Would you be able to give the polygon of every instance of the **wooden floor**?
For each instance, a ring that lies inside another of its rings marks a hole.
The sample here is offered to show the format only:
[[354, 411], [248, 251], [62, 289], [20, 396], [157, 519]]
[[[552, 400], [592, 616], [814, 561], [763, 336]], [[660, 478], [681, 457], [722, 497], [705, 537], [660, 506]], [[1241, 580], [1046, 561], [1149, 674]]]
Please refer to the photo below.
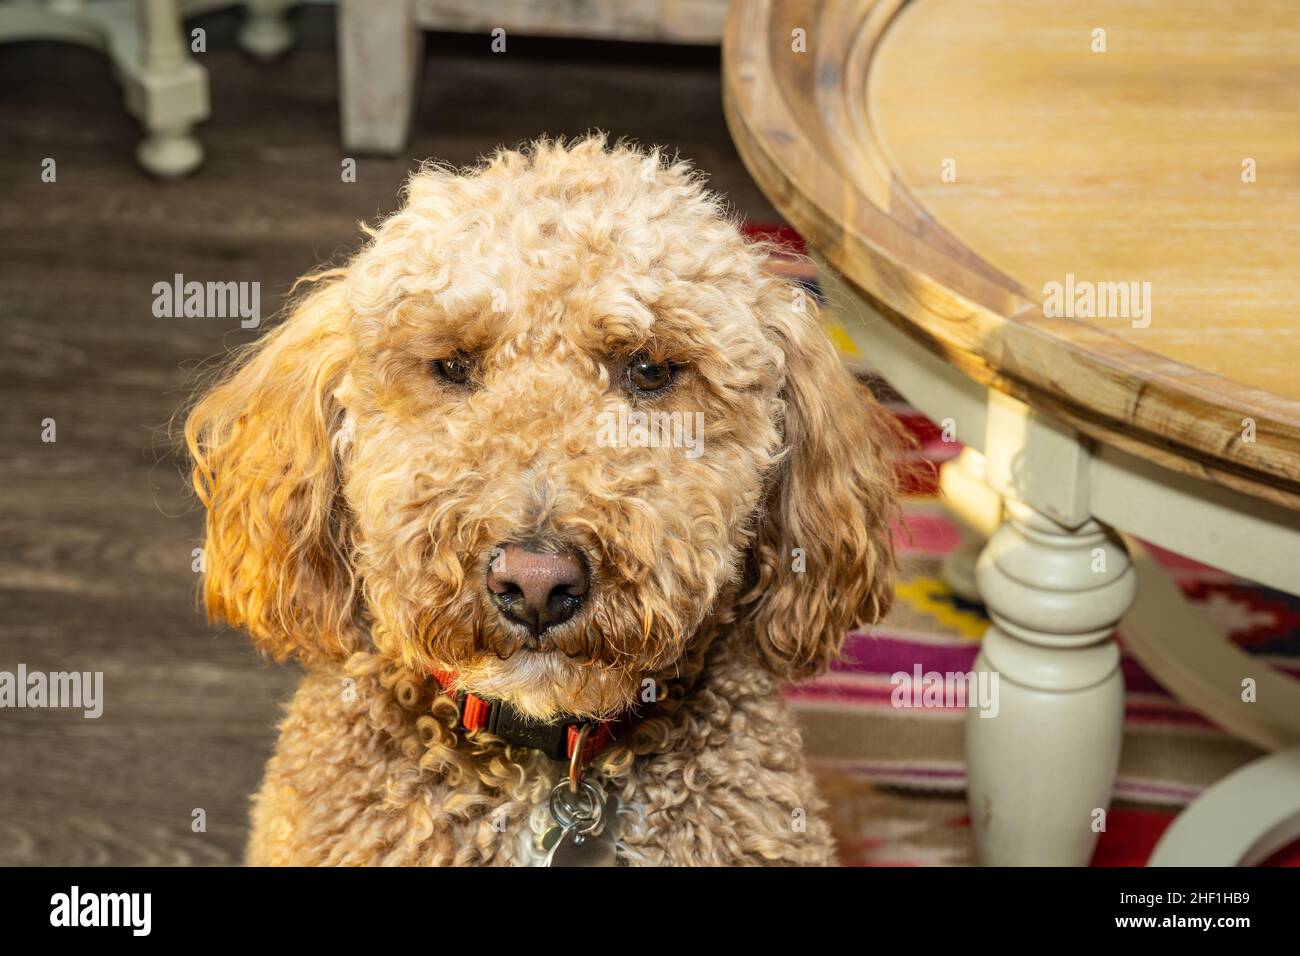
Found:
[[[355, 246], [358, 222], [391, 211], [402, 177], [422, 158], [467, 163], [486, 150], [541, 134], [576, 134], [593, 127], [676, 148], [703, 168], [746, 216], [774, 217], [739, 163], [723, 123], [716, 52], [512, 41], [509, 55], [491, 55], [485, 38], [432, 36], [409, 160], [360, 159], [356, 184], [341, 183], [332, 12], [312, 7], [298, 17], [300, 44], [288, 58], [268, 66], [250, 61], [234, 48], [235, 15], [222, 13], [195, 21], [207, 29], [214, 117], [200, 128], [208, 159], [196, 177], [168, 186], [146, 179], [132, 159], [138, 137], [104, 58], [80, 48], [48, 44], [0, 45], [0, 670], [103, 671], [106, 705], [98, 721], [68, 711], [0, 709], [0, 864], [213, 864], [239, 861], [247, 829], [247, 803], [271, 747], [278, 703], [293, 690], [295, 671], [260, 663], [241, 635], [207, 628], [196, 611], [196, 577], [190, 565], [201, 527], [168, 428], [197, 366], [254, 336], [233, 320], [153, 318], [152, 286], [181, 272], [187, 279], [261, 282], [263, 314], [270, 315], [296, 275]], [[57, 161], [57, 183], [41, 183], [41, 162]], [[57, 442], [41, 442], [42, 419], [55, 418]], [[206, 811], [206, 833], [191, 832], [193, 812]]]

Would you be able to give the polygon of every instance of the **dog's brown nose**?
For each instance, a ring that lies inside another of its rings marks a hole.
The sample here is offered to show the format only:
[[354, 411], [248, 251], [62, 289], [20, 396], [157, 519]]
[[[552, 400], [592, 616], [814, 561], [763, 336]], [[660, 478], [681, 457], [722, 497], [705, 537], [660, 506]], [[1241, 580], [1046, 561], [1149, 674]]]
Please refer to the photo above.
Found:
[[493, 552], [486, 577], [488, 590], [501, 613], [508, 618], [529, 628], [534, 636], [538, 636], [551, 627], [569, 619], [581, 607], [588, 588], [588, 573], [578, 555], [568, 551], [546, 552], [529, 550], [519, 545], [499, 545]]

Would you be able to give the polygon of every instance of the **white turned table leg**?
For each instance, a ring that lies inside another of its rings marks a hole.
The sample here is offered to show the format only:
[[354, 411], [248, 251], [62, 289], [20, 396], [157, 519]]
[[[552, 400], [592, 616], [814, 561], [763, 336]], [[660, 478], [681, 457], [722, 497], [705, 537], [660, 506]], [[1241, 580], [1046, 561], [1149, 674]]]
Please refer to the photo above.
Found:
[[975, 569], [979, 555], [1001, 521], [1002, 499], [986, 484], [984, 455], [967, 445], [958, 456], [944, 463], [940, 469], [940, 491], [946, 508], [955, 521], [961, 544], [942, 561], [941, 575], [952, 592], [967, 601], [977, 602], [981, 600], [977, 587]]
[[999, 677], [994, 716], [972, 709], [967, 718], [968, 794], [978, 857], [986, 865], [1087, 865], [1104, 822], [1119, 759], [1123, 712], [1123, 685], [1113, 630], [1134, 596], [1135, 576], [1121, 541], [1091, 519], [1071, 530], [1013, 499], [1006, 502], [1009, 520], [994, 534], [977, 565], [979, 587], [994, 622], [987, 633], [975, 668]]
[[176, 0], [140, 0], [141, 50], [131, 72], [125, 79], [128, 107], [144, 126], [147, 134], [137, 149], [137, 158], [144, 168], [158, 177], [173, 178], [185, 175], [197, 168], [203, 157], [202, 146], [192, 133], [193, 125], [208, 114], [207, 76], [205, 72], [189, 57]]
[[194, 125], [209, 115], [207, 73], [190, 54], [179, 11], [179, 0], [47, 0], [43, 3], [0, 3], [0, 42], [11, 40], [49, 40], [80, 43], [105, 53], [123, 87], [126, 109], [144, 128], [145, 136], [135, 151], [139, 162], [149, 172], [164, 178], [180, 177], [194, 170], [202, 162], [203, 149], [192, 133]]
[[293, 33], [287, 22], [287, 11], [296, 4], [299, 0], [246, 0], [245, 20], [239, 32], [238, 41], [243, 50], [258, 59], [269, 60], [279, 56], [289, 49], [293, 42]]

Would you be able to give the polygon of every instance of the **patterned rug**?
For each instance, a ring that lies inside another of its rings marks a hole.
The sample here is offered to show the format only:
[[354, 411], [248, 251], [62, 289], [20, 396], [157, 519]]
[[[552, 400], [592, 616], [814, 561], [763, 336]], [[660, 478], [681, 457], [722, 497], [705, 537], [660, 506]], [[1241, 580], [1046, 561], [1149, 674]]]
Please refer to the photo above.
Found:
[[[898, 708], [891, 705], [891, 675], [901, 671], [965, 672], [971, 670], [988, 622], [983, 606], [958, 599], [944, 584], [939, 571], [942, 558], [958, 545], [958, 531], [943, 509], [936, 482], [921, 480], [905, 499], [904, 525], [896, 535], [902, 568], [893, 611], [872, 632], [849, 635], [844, 660], [824, 677], [786, 690], [804, 729], [806, 748], [831, 812], [842, 864], [868, 866], [973, 865], [973, 845], [965, 803], [964, 709], [940, 707]], [[1142, 866], [1178, 811], [1214, 782], [1262, 754], [1254, 747], [1231, 737], [1171, 696], [1126, 651], [1121, 662], [1126, 688], [1124, 739], [1115, 796], [1092, 866]], [[1247, 582], [1148, 545], [1191, 601], [1232, 640], [1264, 663], [1300, 679], [1300, 599]], [[879, 393], [920, 442], [916, 455], [935, 466], [960, 451], [960, 446], [940, 441], [938, 427], [896, 398], [885, 385]], [[817, 290], [798, 235], [782, 226], [755, 226], [747, 232], [784, 243], [791, 254], [774, 259], [773, 268]], [[1300, 843], [1275, 854], [1265, 865], [1300, 866]], [[845, 352], [853, 348], [842, 331], [831, 329], [832, 336]]]

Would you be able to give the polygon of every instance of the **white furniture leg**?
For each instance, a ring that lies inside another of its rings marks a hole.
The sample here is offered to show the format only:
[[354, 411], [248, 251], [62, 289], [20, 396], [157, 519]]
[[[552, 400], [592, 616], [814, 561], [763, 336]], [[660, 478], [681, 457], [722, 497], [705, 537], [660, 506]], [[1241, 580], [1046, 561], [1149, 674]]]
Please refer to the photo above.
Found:
[[986, 483], [984, 455], [967, 445], [958, 456], [944, 463], [940, 469], [940, 491], [946, 508], [954, 520], [960, 539], [959, 546], [943, 560], [940, 573], [952, 592], [967, 601], [976, 602], [981, 600], [976, 583], [975, 568], [979, 555], [1001, 522], [1002, 500]]
[[203, 148], [191, 131], [196, 122], [208, 115], [207, 74], [189, 57], [176, 0], [140, 0], [142, 54], [133, 60], [124, 78], [128, 111], [137, 117], [147, 132], [137, 151], [137, 158], [145, 169], [161, 178], [176, 178], [192, 172], [203, 160]]
[[293, 33], [287, 23], [287, 11], [300, 0], [245, 0], [246, 11], [245, 18], [238, 35], [238, 42], [244, 51], [258, 59], [269, 60], [279, 56], [289, 49], [293, 42]]
[[1113, 631], [1135, 597], [1136, 577], [1122, 540], [1090, 516], [1089, 503], [1093, 469], [1090, 446], [1074, 433], [1002, 393], [989, 392], [985, 420], [985, 474], [991, 488], [1004, 498], [1005, 518], [976, 563], [977, 586], [992, 619], [975, 670], [998, 675], [996, 717], [972, 708], [967, 717], [968, 796], [978, 859], [989, 865], [1087, 865], [1105, 821], [1118, 764], [1122, 734], [1123, 685]]
[[986, 865], [1087, 865], [1105, 820], [1120, 754], [1124, 690], [1112, 631], [1134, 595], [1135, 577], [1120, 541], [1091, 519], [1071, 530], [1016, 500], [1006, 502], [1010, 520], [992, 537], [977, 566], [978, 585], [994, 622], [986, 634], [975, 670], [998, 675], [995, 717], [972, 709], [967, 718], [968, 793], [978, 858]]
[[346, 151], [395, 155], [405, 147], [409, 132], [423, 51], [423, 34], [414, 17], [413, 4], [408, 0], [339, 0], [337, 16], [339, 52], [342, 139]]
[[0, 41], [43, 40], [80, 43], [107, 54], [122, 85], [127, 111], [141, 122], [146, 134], [136, 151], [143, 168], [160, 177], [178, 177], [193, 171], [202, 160], [203, 149], [192, 133], [194, 125], [209, 115], [207, 73], [190, 55], [181, 24], [178, 0], [98, 0], [88, 4], [79, 0], [8, 0], [0, 3]]

